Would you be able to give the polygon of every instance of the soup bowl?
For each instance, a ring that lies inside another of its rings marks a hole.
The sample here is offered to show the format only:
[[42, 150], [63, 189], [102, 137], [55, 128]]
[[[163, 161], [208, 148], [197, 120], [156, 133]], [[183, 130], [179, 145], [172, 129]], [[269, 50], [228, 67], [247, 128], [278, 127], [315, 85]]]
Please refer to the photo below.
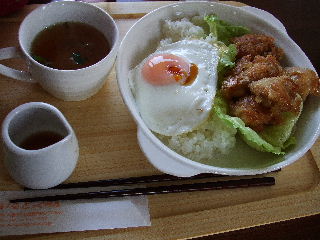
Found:
[[180, 155], [162, 143], [148, 127], [140, 116], [128, 79], [128, 72], [150, 54], [154, 52], [159, 42], [162, 38], [161, 25], [165, 19], [179, 19], [196, 15], [215, 14], [223, 20], [250, 28], [254, 32], [273, 36], [278, 46], [284, 50], [285, 56], [283, 62], [283, 66], [296, 66], [314, 69], [307, 57], [297, 44], [288, 36], [284, 27], [275, 17], [264, 11], [247, 7], [237, 7], [215, 2], [186, 2], [166, 6], [153, 11], [142, 18], [133, 25], [124, 38], [119, 49], [116, 67], [119, 88], [125, 103], [138, 126], [138, 141], [142, 150], [150, 162], [159, 170], [173, 175], [185, 177], [203, 173], [211, 173], [233, 175], [252, 175], [264, 173], [279, 169], [293, 163], [305, 154], [312, 146], [318, 137], [320, 130], [320, 103], [319, 98], [309, 96], [304, 105], [303, 113], [299, 119], [294, 134], [296, 138], [296, 144], [288, 150], [284, 156], [263, 152], [259, 152], [250, 147], [237, 137], [235, 147], [228, 153], [208, 161], [198, 162]]
[[[28, 71], [21, 71], [10, 68], [0, 64], [0, 73], [14, 79], [29, 82], [38, 83], [48, 92], [52, 95], [60, 99], [67, 101], [77, 101], [86, 99], [92, 96], [102, 87], [106, 80], [107, 76], [114, 64], [119, 44], [119, 30], [114, 20], [107, 12], [100, 8], [90, 4], [82, 2], [63, 1], [61, 2], [52, 2], [39, 7], [28, 14], [21, 24], [19, 30], [19, 48], [15, 47], [9, 47], [0, 49], [0, 59], [6, 59], [19, 57], [24, 58], [28, 66]], [[93, 27], [103, 35], [109, 44], [111, 50], [101, 60], [89, 66], [72, 70], [65, 70], [49, 67], [40, 63], [33, 58], [31, 51], [33, 41], [41, 31], [62, 22], [77, 22], [89, 25]]]

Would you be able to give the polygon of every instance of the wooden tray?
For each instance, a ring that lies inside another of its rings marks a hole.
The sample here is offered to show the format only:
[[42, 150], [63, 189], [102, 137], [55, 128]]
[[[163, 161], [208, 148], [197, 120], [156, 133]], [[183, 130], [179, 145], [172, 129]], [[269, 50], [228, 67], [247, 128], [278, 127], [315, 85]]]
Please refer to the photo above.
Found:
[[[276, 185], [271, 187], [173, 194], [154, 196], [149, 196], [149, 205], [152, 223], [151, 227], [64, 233], [10, 237], [5, 239], [138, 239], [182, 239], [207, 235], [244, 228], [320, 213], [320, 187], [319, 183], [320, 175], [319, 169], [320, 163], [320, 140], [300, 160], [277, 173], [267, 174], [276, 176]], [[42, 101], [54, 105], [62, 111], [73, 127], [78, 137], [80, 146], [80, 158], [76, 169], [67, 182], [71, 182], [146, 175], [158, 173], [156, 169], [149, 163], [140, 150], [136, 137], [136, 126], [121, 98], [117, 85], [115, 73], [113, 70], [102, 89], [94, 96], [87, 100], [79, 102], [64, 102], [48, 95], [38, 84], [25, 83], [0, 76], [0, 122], [14, 108], [23, 103], [33, 101]], [[143, 3], [103, 3], [97, 4], [112, 14], [115, 18], [119, 27], [122, 37], [129, 28], [140, 17], [151, 10], [171, 2], [145, 2]], [[32, 5], [27, 7], [17, 15], [0, 19], [0, 26], [1, 32], [0, 47], [18, 46], [17, 33], [20, 24], [25, 15], [37, 6]], [[21, 189], [8, 175], [4, 169], [3, 162], [0, 160], [0, 190], [12, 190]], [[22, 60], [7, 60], [1, 62], [14, 67], [23, 67]], [[227, 2], [241, 7], [241, 3]], [[3, 153], [0, 149], [0, 157], [3, 158]]]

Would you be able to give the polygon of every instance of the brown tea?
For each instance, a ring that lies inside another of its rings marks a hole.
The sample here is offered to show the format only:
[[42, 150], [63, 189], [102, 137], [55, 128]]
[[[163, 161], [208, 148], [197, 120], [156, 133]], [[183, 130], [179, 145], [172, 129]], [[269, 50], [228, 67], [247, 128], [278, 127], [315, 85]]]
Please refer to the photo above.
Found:
[[62, 22], [48, 27], [39, 33], [32, 42], [31, 49], [31, 56], [37, 61], [42, 64], [52, 68], [64, 70], [69, 70], [83, 68], [95, 64], [106, 56], [110, 51], [110, 47], [108, 41], [102, 33], [93, 27], [87, 24], [78, 22]]
[[47, 147], [53, 144], [58, 142], [64, 138], [63, 136], [54, 132], [48, 131], [42, 131], [44, 132], [39, 132], [31, 135], [22, 141], [22, 143], [18, 146], [21, 148], [28, 150], [36, 150]]

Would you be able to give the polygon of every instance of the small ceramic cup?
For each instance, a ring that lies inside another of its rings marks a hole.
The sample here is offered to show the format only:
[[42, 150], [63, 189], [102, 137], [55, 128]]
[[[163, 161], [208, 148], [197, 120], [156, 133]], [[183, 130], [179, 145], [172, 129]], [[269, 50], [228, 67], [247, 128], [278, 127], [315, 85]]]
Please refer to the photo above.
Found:
[[36, 189], [45, 189], [56, 186], [68, 178], [75, 168], [79, 154], [78, 142], [75, 134], [71, 126], [61, 112], [56, 108], [49, 104], [38, 102], [31, 102], [19, 106], [10, 112], [5, 119], [2, 126], [2, 135], [5, 155], [4, 162], [7, 169], [11, 177], [20, 184], [29, 188]]
[[[114, 63], [119, 45], [119, 32], [115, 22], [111, 16], [103, 10], [88, 3], [67, 1], [65, 2], [53, 2], [38, 8], [29, 14], [23, 21], [19, 29], [19, 42], [20, 48], [11, 47], [0, 49], [0, 60], [19, 57], [25, 58], [28, 65], [28, 71], [18, 71], [0, 64], [0, 74], [19, 80], [31, 82], [38, 82], [47, 92], [60, 99], [68, 101], [76, 101], [85, 99], [96, 93], [103, 85]], [[47, 27], [60, 22], [68, 22], [66, 21], [87, 23], [103, 33], [109, 43], [111, 49], [108, 55], [98, 62], [88, 67], [75, 70], [61, 70], [50, 68], [39, 63], [31, 57], [30, 52], [32, 42], [38, 33]]]

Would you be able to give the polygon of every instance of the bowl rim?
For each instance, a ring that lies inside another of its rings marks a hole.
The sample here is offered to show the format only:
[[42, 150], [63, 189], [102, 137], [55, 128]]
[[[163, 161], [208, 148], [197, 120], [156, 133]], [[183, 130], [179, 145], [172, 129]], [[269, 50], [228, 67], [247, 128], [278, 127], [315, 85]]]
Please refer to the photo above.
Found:
[[238, 12], [261, 21], [271, 29], [284, 38], [294, 47], [295, 51], [298, 51], [305, 59], [311, 69], [315, 70], [308, 58], [298, 45], [289, 37], [287, 33], [282, 31], [260, 17], [240, 7], [229, 5], [224, 3], [203, 1], [195, 1], [191, 2], [183, 2], [170, 4], [156, 9], [147, 14], [140, 19], [128, 30], [120, 44], [118, 55], [116, 62], [116, 69], [118, 86], [120, 90], [122, 98], [137, 125], [152, 144], [156, 146], [158, 150], [166, 154], [170, 159], [178, 161], [190, 167], [198, 169], [204, 172], [212, 172], [221, 174], [238, 175], [252, 175], [265, 173], [277, 170], [295, 162], [305, 154], [312, 146], [320, 135], [320, 123], [311, 138], [304, 144], [303, 148], [299, 149], [294, 155], [280, 162], [261, 168], [240, 168], [220, 167], [209, 165], [192, 160], [179, 154], [167, 146], [158, 139], [145, 124], [134, 104], [126, 94], [125, 89], [126, 81], [119, 79], [122, 77], [121, 68], [121, 59], [125, 51], [124, 47], [127, 38], [135, 29], [138, 24], [142, 23], [152, 17], [155, 12], [164, 11], [168, 8], [177, 7], [186, 8], [184, 6], [198, 4], [209, 5], [213, 7], [217, 5], [232, 9]]

